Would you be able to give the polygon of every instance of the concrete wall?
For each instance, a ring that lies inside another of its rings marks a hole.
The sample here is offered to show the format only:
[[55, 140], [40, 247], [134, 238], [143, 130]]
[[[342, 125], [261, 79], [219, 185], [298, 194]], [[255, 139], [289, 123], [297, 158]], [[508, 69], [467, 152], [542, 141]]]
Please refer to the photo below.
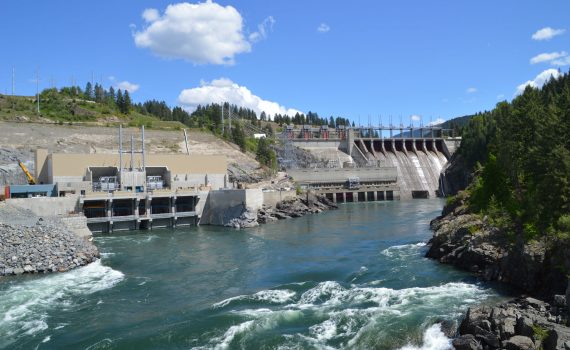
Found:
[[62, 217], [60, 219], [64, 225], [77, 235], [81, 237], [85, 237], [87, 238], [92, 236], [91, 232], [87, 226], [87, 220], [85, 216], [81, 215]]
[[302, 148], [320, 148], [318, 147], [329, 148], [333, 147], [336, 148], [341, 148], [341, 145], [342, 141], [338, 140], [322, 140], [318, 139], [308, 140], [298, 140], [294, 139], [296, 140], [291, 140], [292, 144], [295, 146]]
[[[173, 174], [227, 173], [227, 160], [225, 156], [213, 155], [160, 154], [153, 154], [145, 156], [145, 166], [166, 166]], [[51, 169], [51, 176], [55, 177], [60, 176], [77, 176], [84, 177], [86, 168], [95, 166], [102, 167], [112, 166], [119, 167], [119, 154], [62, 154], [54, 153], [47, 157], [51, 162], [47, 162]], [[134, 156], [134, 163], [135, 167], [142, 167], [142, 157], [138, 154]], [[123, 155], [123, 168], [130, 167], [130, 155]]]
[[350, 177], [359, 177], [361, 182], [368, 181], [378, 181], [395, 182], [397, 179], [397, 171], [396, 167], [384, 167], [380, 168], [336, 168], [328, 169], [324, 168], [312, 169], [292, 169], [288, 170], [288, 174], [293, 177], [294, 181], [302, 183], [324, 183], [322, 182], [338, 183], [345, 182]]
[[78, 197], [40, 197], [36, 198], [25, 198], [7, 199], [7, 204], [30, 210], [39, 216], [52, 216], [65, 215], [77, 212], [78, 208]]
[[263, 204], [263, 194], [261, 189], [248, 189], [244, 190], [216, 190], [210, 191], [204, 206], [199, 224], [222, 225], [227, 223], [232, 219], [240, 216], [246, 209], [257, 210], [261, 208]]
[[225, 183], [226, 173], [206, 173], [204, 174], [178, 174], [174, 175], [172, 179], [171, 186], [173, 189], [182, 188], [193, 188], [197, 187], [210, 185], [212, 189], [221, 189], [225, 187]]
[[245, 202], [247, 209], [253, 210], [257, 210], [261, 209], [264, 203], [264, 199], [262, 190], [260, 189], [246, 189], [245, 192], [245, 196], [246, 200]]
[[35, 176], [37, 183], [45, 183], [45, 184], [49, 183], [47, 164], [46, 160], [48, 156], [48, 151], [45, 149], [37, 149], [35, 153]]
[[277, 203], [286, 200], [290, 199], [294, 199], [296, 196], [296, 191], [294, 190], [290, 190], [288, 191], [275, 191], [263, 192], [263, 204], [267, 206], [275, 207]]

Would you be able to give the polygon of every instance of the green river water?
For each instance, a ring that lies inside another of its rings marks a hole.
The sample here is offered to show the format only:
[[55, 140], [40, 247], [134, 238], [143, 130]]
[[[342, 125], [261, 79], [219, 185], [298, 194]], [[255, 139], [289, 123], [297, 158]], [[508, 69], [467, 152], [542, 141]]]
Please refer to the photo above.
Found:
[[441, 213], [443, 200], [422, 200], [345, 204], [337, 210], [243, 230], [207, 226], [178, 229], [119, 233], [97, 236], [95, 241], [103, 255], [100, 261], [67, 273], [42, 276], [27, 276], [0, 279], [0, 348], [7, 349], [361, 349], [448, 349], [451, 343], [441, 330], [456, 322], [469, 305], [494, 301], [502, 297], [495, 289], [479, 282], [473, 276], [425, 258], [426, 244], [430, 237], [429, 221]]

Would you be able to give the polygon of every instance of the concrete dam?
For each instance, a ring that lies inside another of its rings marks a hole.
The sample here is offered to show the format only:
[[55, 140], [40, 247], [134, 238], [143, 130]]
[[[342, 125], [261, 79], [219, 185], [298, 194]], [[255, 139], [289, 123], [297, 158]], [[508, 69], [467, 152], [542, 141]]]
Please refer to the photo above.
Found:
[[[352, 178], [357, 178], [366, 168], [369, 185], [375, 183], [393, 191], [396, 197], [403, 199], [412, 198], [428, 198], [444, 195], [444, 189], [440, 188], [440, 176], [449, 159], [459, 145], [460, 139], [446, 136], [445, 130], [437, 127], [430, 127], [419, 129], [405, 128], [351, 128], [330, 130], [326, 127], [316, 128], [307, 127], [300, 130], [287, 129], [285, 136], [293, 145], [308, 151], [321, 161], [318, 166], [314, 166], [312, 171], [318, 173], [324, 182], [333, 169], [343, 168], [348, 171], [346, 181]], [[299, 177], [301, 182], [308, 178], [305, 171], [290, 170]], [[370, 180], [370, 171], [375, 173], [378, 181]], [[382, 137], [382, 131], [389, 130], [391, 137]], [[337, 178], [335, 182], [338, 187], [345, 185]], [[391, 183], [387, 179], [387, 174], [393, 174]], [[395, 130], [401, 131], [398, 135], [392, 136]], [[318, 175], [313, 174], [313, 179]]]

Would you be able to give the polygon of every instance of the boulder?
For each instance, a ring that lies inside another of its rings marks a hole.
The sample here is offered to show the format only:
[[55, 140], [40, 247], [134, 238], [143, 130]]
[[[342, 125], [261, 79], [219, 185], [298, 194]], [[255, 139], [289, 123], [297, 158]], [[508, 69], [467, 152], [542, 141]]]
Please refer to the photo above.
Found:
[[517, 335], [520, 335], [528, 337], [532, 337], [534, 334], [533, 325], [533, 321], [527, 317], [522, 317], [518, 318], [515, 329]]
[[458, 350], [481, 350], [483, 349], [480, 343], [476, 340], [474, 336], [470, 334], [466, 334], [468, 335], [463, 335], [453, 340], [452, 343], [453, 347]]
[[507, 350], [532, 350], [536, 349], [534, 342], [528, 337], [524, 336], [516, 335], [503, 342], [503, 347]]

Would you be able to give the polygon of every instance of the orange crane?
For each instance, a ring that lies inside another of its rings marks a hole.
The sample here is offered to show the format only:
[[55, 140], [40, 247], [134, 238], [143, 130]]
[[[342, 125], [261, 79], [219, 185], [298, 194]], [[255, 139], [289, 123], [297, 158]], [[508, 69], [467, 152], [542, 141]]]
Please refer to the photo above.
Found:
[[17, 160], [20, 167], [26, 175], [28, 182], [29, 185], [34, 185], [36, 184], [36, 180], [34, 178], [23, 163], [23, 162], [18, 159], [19, 160]]

